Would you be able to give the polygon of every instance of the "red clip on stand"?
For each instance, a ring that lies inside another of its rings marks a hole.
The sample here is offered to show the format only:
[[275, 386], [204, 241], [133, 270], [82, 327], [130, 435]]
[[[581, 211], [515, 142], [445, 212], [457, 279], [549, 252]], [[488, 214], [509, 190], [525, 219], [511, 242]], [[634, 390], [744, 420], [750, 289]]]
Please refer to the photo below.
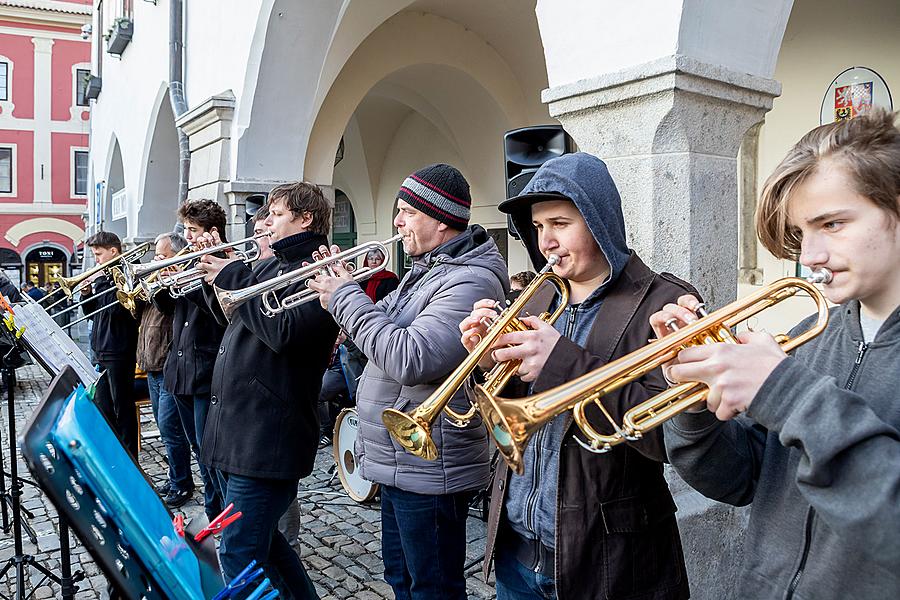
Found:
[[209, 535], [219, 533], [232, 523], [242, 516], [242, 512], [238, 512], [232, 515], [228, 515], [234, 506], [232, 502], [216, 517], [205, 527], [198, 532], [194, 537], [194, 541], [199, 543]]

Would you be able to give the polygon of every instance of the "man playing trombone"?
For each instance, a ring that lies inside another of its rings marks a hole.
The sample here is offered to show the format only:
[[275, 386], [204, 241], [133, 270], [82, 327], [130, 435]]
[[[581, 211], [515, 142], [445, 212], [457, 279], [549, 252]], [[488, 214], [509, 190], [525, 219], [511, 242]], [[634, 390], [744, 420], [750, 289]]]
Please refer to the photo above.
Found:
[[[245, 301], [232, 315], [222, 340], [213, 373], [209, 415], [201, 447], [201, 461], [216, 472], [225, 503], [244, 515], [223, 531], [219, 555], [226, 581], [236, 577], [252, 559], [258, 561], [278, 588], [293, 598], [316, 598], [316, 592], [299, 559], [277, 527], [279, 519], [297, 496], [298, 480], [312, 472], [318, 442], [317, 401], [319, 388], [338, 330], [333, 318], [314, 301], [267, 318], [263, 313], [261, 296]], [[252, 269], [242, 260], [205, 255], [199, 265], [206, 273], [206, 282], [229, 291], [246, 288], [312, 261], [313, 252], [327, 242], [332, 210], [318, 186], [303, 182], [278, 186], [270, 192], [265, 228], [270, 232], [274, 257], [259, 261]], [[199, 236], [201, 244], [219, 244], [218, 234], [214, 231]], [[288, 295], [306, 287], [304, 280], [284, 288], [283, 293]], [[208, 303], [223, 317], [216, 297], [208, 292]]]
[[[431, 430], [441, 458], [430, 462], [406, 453], [392, 440], [381, 418], [385, 408], [405, 410], [419, 406], [466, 356], [455, 327], [478, 298], [503, 299], [508, 283], [505, 263], [493, 240], [480, 225], [468, 226], [471, 201], [468, 183], [457, 169], [443, 163], [422, 168], [404, 181], [397, 195], [398, 212], [394, 223], [413, 265], [396, 290], [376, 304], [339, 264], [335, 276], [321, 274], [309, 286], [320, 293], [320, 300], [369, 360], [357, 388], [361, 474], [365, 479], [381, 484], [382, 514], [382, 553], [386, 579], [398, 599], [466, 599], [464, 568], [468, 504], [475, 492], [486, 487], [489, 475], [489, 452], [482, 421], [476, 417], [468, 427], [458, 429], [442, 419]], [[461, 391], [453, 404], [457, 408], [466, 401]]]
[[[502, 462], [497, 469], [492, 490], [484, 573], [495, 563], [498, 600], [609, 598], [660, 600], [688, 598], [688, 586], [675, 515], [675, 506], [662, 473], [666, 456], [661, 434], [655, 431], [640, 441], [621, 445], [601, 457], [582, 446], [570, 411], [540, 425], [525, 447], [518, 476]], [[500, 203], [499, 209], [510, 214], [535, 267], [540, 269], [554, 256], [553, 272], [569, 284], [568, 306], [552, 326], [534, 315], [520, 318], [529, 329], [501, 335], [480, 365], [485, 370], [505, 361], [519, 360], [518, 380], [511, 380], [503, 395], [519, 396], [552, 388], [645, 345], [652, 332], [646, 320], [659, 304], [692, 290], [690, 286], [668, 274], [654, 274], [628, 246], [619, 194], [605, 164], [594, 156], [574, 152], [544, 163], [520, 195]], [[658, 368], [604, 399], [604, 407], [614, 420], [631, 407], [666, 387]], [[487, 333], [486, 323], [497, 316], [490, 299], [476, 303], [471, 315], [459, 324], [463, 343], [471, 351]], [[594, 427], [605, 432], [612, 428], [595, 405], [587, 413]], [[551, 305], [533, 306], [533, 315], [557, 306], [558, 298]]]
[[[101, 371], [106, 373], [97, 383], [95, 401], [128, 451], [136, 458], [138, 446], [138, 430], [134, 401], [134, 381], [138, 326], [137, 322], [128, 309], [117, 302], [107, 309], [97, 312], [93, 318], [91, 337], [91, 349]], [[83, 299], [82, 309], [86, 315], [96, 311], [110, 300], [109, 289], [116, 287], [107, 268], [93, 282], [80, 289]], [[120, 238], [112, 232], [102, 231], [91, 236], [86, 242], [98, 264], [110, 261], [121, 255], [122, 250]]]
[[[666, 371], [673, 382], [702, 382], [710, 388], [706, 405], [665, 422], [665, 441], [674, 467], [689, 484], [709, 498], [735, 505], [752, 505], [738, 590], [740, 598], [844, 598], [875, 599], [900, 597], [900, 411], [898, 407], [900, 322], [900, 133], [891, 114], [877, 109], [867, 115], [813, 129], [793, 147], [764, 185], [757, 214], [757, 231], [764, 246], [778, 258], [797, 260], [815, 271], [829, 271], [834, 275], [824, 286], [824, 295], [835, 304], [825, 331], [787, 357], [772, 335], [762, 332], [741, 333], [740, 344], [711, 344], [686, 348]], [[682, 327], [697, 320], [698, 299], [687, 295], [653, 315], [650, 321], [659, 337], [666, 336], [672, 323]], [[794, 331], [805, 331], [812, 319], [805, 320]]]

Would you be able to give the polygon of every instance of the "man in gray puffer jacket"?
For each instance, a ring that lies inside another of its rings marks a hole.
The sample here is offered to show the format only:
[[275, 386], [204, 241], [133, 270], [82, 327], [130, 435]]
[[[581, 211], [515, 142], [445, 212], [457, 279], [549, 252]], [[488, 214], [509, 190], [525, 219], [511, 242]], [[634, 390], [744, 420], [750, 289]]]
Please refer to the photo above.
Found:
[[[398, 213], [394, 221], [406, 251], [413, 259], [412, 267], [395, 290], [376, 305], [342, 268], [336, 268], [337, 276], [320, 276], [309, 286], [319, 292], [321, 301], [369, 360], [358, 385], [359, 437], [356, 444], [362, 477], [382, 485], [382, 551], [386, 579], [398, 599], [466, 598], [464, 568], [468, 504], [476, 491], [486, 487], [489, 477], [489, 453], [486, 429], [478, 416], [466, 428], [458, 428], [439, 417], [430, 432], [440, 455], [431, 462], [407, 453], [392, 440], [382, 421], [382, 411], [391, 408], [409, 412], [422, 403], [463, 360], [467, 352], [459, 340], [458, 325], [481, 297], [502, 300], [508, 289], [507, 267], [493, 240], [480, 225], [468, 226], [471, 201], [468, 183], [457, 169], [443, 163], [422, 168], [405, 179], [397, 195]], [[458, 391], [450, 405], [462, 412], [468, 405], [463, 393]]]

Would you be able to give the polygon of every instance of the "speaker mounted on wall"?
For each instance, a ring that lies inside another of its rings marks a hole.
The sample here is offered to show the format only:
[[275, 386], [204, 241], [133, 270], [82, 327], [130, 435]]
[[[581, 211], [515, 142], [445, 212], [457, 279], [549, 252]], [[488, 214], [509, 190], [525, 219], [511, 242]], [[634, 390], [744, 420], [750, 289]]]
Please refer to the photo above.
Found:
[[[521, 128], [507, 132], [504, 136], [504, 156], [507, 198], [511, 198], [520, 194], [542, 164], [551, 159], [574, 151], [574, 142], [560, 125], [544, 125]], [[508, 229], [515, 239], [521, 239], [510, 218], [508, 216]]]

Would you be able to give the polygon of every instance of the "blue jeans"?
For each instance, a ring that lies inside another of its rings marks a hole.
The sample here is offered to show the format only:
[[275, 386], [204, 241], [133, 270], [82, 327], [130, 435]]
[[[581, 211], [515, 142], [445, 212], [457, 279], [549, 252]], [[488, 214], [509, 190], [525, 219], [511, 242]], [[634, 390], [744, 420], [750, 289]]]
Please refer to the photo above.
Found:
[[556, 600], [555, 580], [533, 571], [518, 561], [513, 551], [498, 545], [495, 555], [495, 569], [497, 600]]
[[450, 600], [467, 598], [464, 572], [466, 543], [466, 523], [469, 502], [475, 493], [467, 492], [445, 495], [426, 495], [409, 492], [393, 487], [381, 486], [382, 525], [382, 549], [385, 581], [392, 587], [397, 600]]
[[278, 530], [278, 522], [291, 503], [296, 501], [298, 480], [285, 480], [252, 478], [229, 473], [219, 472], [217, 482], [224, 484], [225, 504], [235, 504], [231, 514], [241, 511], [244, 515], [223, 530], [219, 552], [219, 558], [225, 581], [232, 581], [252, 560], [256, 560], [284, 599], [295, 598], [299, 600], [318, 599], [317, 593], [298, 556], [285, 538]]
[[147, 372], [147, 380], [150, 398], [154, 415], [157, 422], [161, 438], [166, 449], [169, 467], [168, 476], [171, 489], [181, 492], [193, 490], [194, 484], [191, 469], [190, 443], [187, 438], [179, 415], [175, 397], [163, 387], [163, 372]]
[[181, 421], [191, 446], [197, 459], [200, 473], [203, 483], [205, 513], [210, 521], [223, 510], [222, 498], [217, 492], [217, 488], [214, 484], [213, 477], [207, 467], [200, 462], [200, 444], [202, 440], [209, 407], [210, 398], [206, 395], [187, 395], [175, 394], [176, 402]]

